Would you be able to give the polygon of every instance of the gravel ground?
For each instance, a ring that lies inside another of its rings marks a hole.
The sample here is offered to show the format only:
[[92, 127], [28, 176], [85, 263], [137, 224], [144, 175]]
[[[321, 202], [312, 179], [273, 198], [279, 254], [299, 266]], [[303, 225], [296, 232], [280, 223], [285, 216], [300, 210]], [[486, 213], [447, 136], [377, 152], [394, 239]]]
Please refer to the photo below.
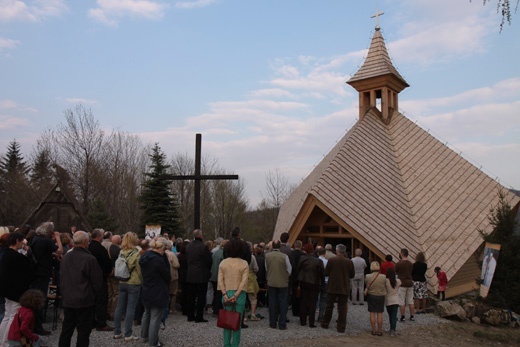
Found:
[[[345, 333], [341, 334], [335, 330], [336, 311], [334, 314], [329, 329], [325, 330], [318, 325], [315, 329], [307, 326], [300, 326], [298, 317], [293, 317], [290, 311], [288, 317], [290, 321], [287, 325], [287, 330], [273, 329], [269, 328], [267, 308], [258, 308], [257, 312], [266, 317], [260, 321], [248, 321], [249, 328], [242, 330], [241, 341], [241, 346], [284, 346], [283, 340], [306, 339], [310, 346], [315, 342], [319, 344], [316, 340], [325, 337], [332, 337], [349, 335], [354, 336], [371, 330], [369, 320], [369, 315], [366, 305], [362, 306], [353, 305], [349, 304], [347, 318], [347, 328]], [[186, 317], [178, 313], [169, 316], [166, 325], [166, 329], [159, 332], [160, 340], [165, 346], [222, 346], [223, 340], [222, 330], [216, 327], [216, 319], [209, 314], [204, 315], [209, 323], [199, 323], [187, 322]], [[112, 332], [100, 332], [93, 330], [90, 339], [90, 345], [108, 347], [126, 345], [133, 345], [146, 346], [141, 342], [126, 342], [112, 339]], [[398, 323], [397, 330], [406, 335], [406, 329], [413, 326], [420, 326], [438, 324], [446, 321], [432, 314], [421, 314], [415, 316], [415, 322]], [[59, 321], [58, 328], [49, 338], [49, 346], [57, 346], [62, 323]], [[388, 318], [385, 311], [384, 318], [384, 331], [389, 329]], [[139, 336], [140, 327], [134, 327], [134, 335]], [[50, 330], [51, 324], [49, 323], [44, 326]], [[72, 341], [74, 346], [76, 337], [75, 335]], [[113, 326], [113, 321], [108, 323]]]

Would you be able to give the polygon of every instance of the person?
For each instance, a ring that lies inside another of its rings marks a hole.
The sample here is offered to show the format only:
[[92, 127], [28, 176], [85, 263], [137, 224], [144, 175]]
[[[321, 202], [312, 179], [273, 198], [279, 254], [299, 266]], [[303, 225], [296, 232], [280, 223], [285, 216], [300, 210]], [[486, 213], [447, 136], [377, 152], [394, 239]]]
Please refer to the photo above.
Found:
[[428, 296], [428, 291], [426, 277], [427, 266], [423, 252], [418, 252], [416, 256], [415, 262], [412, 267], [412, 276], [414, 292], [415, 308], [417, 310], [417, 314], [426, 314], [426, 303]]
[[[218, 284], [217, 288], [221, 293], [223, 300], [223, 305], [226, 310], [232, 310], [233, 308], [243, 316], [244, 314], [246, 299], [246, 289], [248, 280], [249, 266], [247, 262], [241, 258], [245, 251], [243, 242], [237, 238], [232, 238], [226, 246], [227, 254], [229, 256], [220, 262], [218, 274]], [[228, 329], [224, 329], [224, 347], [232, 346], [235, 347], [240, 345], [241, 327], [236, 332]]]
[[44, 337], [33, 333], [34, 323], [35, 317], [34, 310], [43, 308], [46, 298], [41, 291], [34, 289], [28, 289], [20, 298], [20, 307], [16, 316], [16, 317], [10, 327], [8, 334], [8, 346], [20, 346], [21, 339], [24, 338], [34, 347], [46, 346], [46, 341]]
[[438, 285], [437, 298], [440, 298], [443, 302], [445, 299], [445, 292], [447, 287], [448, 281], [447, 274], [443, 271], [441, 269], [438, 265], [436, 268], [435, 266], [435, 271], [438, 281]]
[[88, 250], [89, 240], [89, 236], [85, 231], [77, 230], [73, 236], [74, 248], [63, 257], [61, 264], [61, 280], [60, 284], [64, 311], [64, 318], [61, 333], [59, 339], [59, 347], [70, 347], [71, 343], [71, 339], [75, 330], [77, 330], [77, 336], [76, 347], [83, 347], [89, 346], [89, 339], [95, 318], [96, 306], [96, 297], [102, 289], [103, 274], [95, 257]]
[[[324, 282], [320, 285], [319, 292], [319, 305], [318, 322], [322, 321], [326, 309], [327, 299], [327, 288], [329, 276], [324, 276]], [[324, 269], [327, 267], [328, 260], [325, 256], [326, 252], [325, 248], [319, 245], [317, 248], [318, 259], [321, 260]]]
[[[59, 257], [62, 255], [63, 249], [61, 242], [59, 231], [54, 231], [54, 224], [51, 222], [45, 222], [36, 228], [35, 234], [30, 243], [30, 248], [36, 260], [36, 263], [33, 274], [33, 279], [31, 284], [31, 288], [40, 290], [46, 297], [48, 290], [49, 282], [52, 275], [53, 268], [54, 254]], [[40, 335], [49, 335], [51, 332], [43, 328], [43, 309], [35, 310], [35, 325], [34, 332]]]
[[32, 275], [32, 267], [29, 259], [18, 252], [24, 245], [24, 235], [18, 232], [8, 233], [6, 243], [8, 248], [4, 251], [0, 265], [0, 295], [5, 298], [5, 314], [0, 325], [0, 345], [3, 345], [7, 339], [9, 328], [16, 316], [16, 313], [20, 307], [20, 299], [23, 293], [27, 291], [30, 287]]
[[367, 266], [366, 260], [361, 257], [362, 251], [359, 247], [355, 251], [355, 257], [351, 260], [354, 265], [355, 274], [352, 283], [352, 303], [355, 305], [359, 304], [364, 305], [364, 289], [365, 281], [364, 283], [365, 275], [365, 269]]
[[382, 336], [382, 328], [386, 289], [386, 277], [380, 274], [380, 265], [377, 261], [373, 261], [370, 266], [371, 273], [366, 276], [367, 289], [368, 293], [367, 298], [368, 310], [370, 313], [370, 322], [372, 330], [372, 335]]
[[289, 237], [289, 233], [287, 232], [283, 232], [280, 237], [281, 246], [279, 251], [285, 254], [289, 257], [290, 257], [291, 251], [292, 251], [290, 246], [288, 243]]
[[[257, 295], [259, 291], [259, 286], [257, 280], [256, 274], [259, 269], [256, 258], [252, 253], [251, 257], [251, 261], [249, 264], [248, 282], [246, 288], [247, 296], [249, 300], [250, 304], [250, 315], [249, 317], [251, 321], [257, 321], [261, 319], [256, 316], [257, 300]], [[251, 254], [253, 250], [251, 242], [246, 242], [246, 247], [250, 248]]]
[[346, 254], [346, 246], [342, 244], [338, 244], [336, 247], [336, 256], [329, 259], [325, 271], [325, 275], [330, 277], [327, 289], [327, 304], [325, 313], [321, 324], [321, 328], [328, 329], [332, 316], [332, 312], [336, 301], [338, 302], [337, 311], [338, 309], [337, 331], [341, 333], [345, 332], [346, 327], [347, 305], [348, 299], [350, 292], [350, 281], [354, 276], [355, 272], [353, 264]]
[[[139, 240], [136, 234], [132, 232], [128, 232], [123, 235], [120, 255], [126, 259], [128, 269], [130, 273], [130, 278], [126, 281], [119, 281], [118, 290], [118, 297], [114, 315], [114, 333], [113, 338], [116, 339], [124, 338], [125, 341], [133, 341], [139, 338], [132, 335], [132, 326], [134, 318], [135, 309], [140, 293], [143, 280], [139, 263], [140, 257], [140, 253], [137, 247]], [[124, 331], [122, 331], [121, 326], [122, 317], [125, 312], [124, 323]]]
[[179, 252], [177, 256], [180, 265], [179, 272], [179, 285], [181, 290], [180, 301], [182, 315], [187, 316], [188, 314], [188, 286], [186, 283], [187, 274], [188, 266], [186, 252], [186, 247], [189, 242], [182, 241], [178, 246]]
[[277, 324], [280, 330], [285, 330], [287, 321], [288, 297], [289, 279], [292, 269], [288, 256], [280, 251], [281, 243], [278, 239], [272, 242], [272, 251], [266, 254], [265, 258], [269, 304], [269, 324], [271, 328], [277, 328]]
[[401, 315], [400, 322], [406, 322], [405, 318], [406, 306], [408, 306], [410, 315], [410, 321], [414, 321], [414, 313], [413, 290], [413, 286], [412, 273], [413, 265], [408, 259], [408, 250], [404, 247], [400, 252], [400, 261], [396, 264], [395, 271], [397, 275], [401, 282], [401, 286], [399, 289], [399, 293], [400, 309]]
[[324, 283], [324, 270], [323, 263], [318, 258], [314, 257], [314, 248], [312, 244], [309, 243], [304, 246], [305, 256], [300, 257], [298, 266], [296, 272], [296, 279], [300, 287], [301, 293], [301, 297], [299, 310], [300, 324], [301, 326], [305, 326], [307, 322], [307, 315], [309, 318], [309, 327], [314, 328], [315, 327], [315, 320], [316, 306], [320, 285]]
[[325, 247], [326, 252], [325, 254], [325, 258], [329, 259], [328, 260], [337, 255], [332, 251], [333, 247], [332, 244], [326, 244]]
[[[167, 240], [167, 247], [165, 253], [169, 263], [171, 274], [171, 281], [169, 285], [169, 306], [166, 311], [168, 313], [173, 313], [175, 310], [176, 298], [179, 286], [179, 271], [180, 265], [177, 257], [173, 251], [172, 252], [173, 247], [173, 243], [171, 240]], [[166, 313], [162, 318], [166, 319]]]
[[393, 258], [391, 254], [387, 254], [383, 263], [382, 261], [381, 268], [381, 274], [386, 275], [387, 269], [390, 268], [394, 269], [395, 271], [395, 265], [393, 261]]
[[267, 294], [267, 282], [266, 275], [265, 260], [264, 247], [262, 244], [258, 244], [255, 250], [255, 256], [257, 263], [259, 269], [256, 275], [259, 288], [259, 292], [257, 296], [258, 305], [265, 306], [267, 305], [266, 292]]
[[102, 244], [103, 237], [104, 233], [103, 229], [94, 229], [91, 234], [91, 240], [87, 250], [95, 257], [103, 274], [102, 288], [97, 298], [95, 319], [97, 331], [113, 331], [114, 327], [107, 325], [108, 313], [108, 278], [113, 272], [113, 266], [108, 251]]
[[[6, 227], [0, 227], [0, 263], [1, 265], [2, 258], [5, 251], [9, 248], [7, 245], [7, 239], [9, 234]], [[3, 319], [5, 315], [5, 299], [0, 293], [0, 324]]]
[[396, 329], [398, 316], [399, 304], [399, 288], [402, 282], [398, 279], [396, 279], [395, 271], [393, 267], [388, 267], [386, 273], [386, 293], [385, 300], [387, 312], [389, 317], [390, 329], [390, 336], [396, 336], [397, 334]]
[[171, 280], [171, 273], [167, 258], [164, 255], [167, 243], [165, 238], [160, 237], [150, 242], [150, 250], [140, 257], [139, 264], [141, 269], [143, 281], [141, 295], [143, 305], [145, 309], [142, 319], [141, 338], [143, 342], [148, 342], [148, 346], [155, 346], [159, 347], [164, 345], [159, 340], [159, 330], [164, 308], [168, 306], [169, 294], [169, 284]]
[[[108, 278], [108, 313], [109, 317], [113, 317], [115, 312], [116, 304], [117, 306], [119, 287], [119, 281], [114, 277], [112, 273]], [[111, 237], [111, 242], [108, 249], [109, 256], [112, 262], [112, 268], [115, 269], [115, 262], [117, 259], [121, 250], [122, 239], [121, 236], [116, 234]]]
[[217, 245], [213, 251], [212, 249], [212, 265], [211, 272], [210, 281], [212, 285], [214, 292], [212, 304], [212, 315], [217, 318], [219, 310], [223, 308], [222, 303], [222, 297], [221, 293], [218, 289], [218, 272], [219, 266], [221, 262], [224, 258], [224, 248], [227, 243], [227, 240], [219, 241], [217, 238]]
[[209, 322], [203, 316], [204, 310], [206, 303], [206, 294], [208, 287], [212, 262], [211, 252], [203, 241], [203, 231], [197, 228], [193, 233], [193, 241], [189, 243], [186, 248], [187, 266], [188, 264], [186, 281], [187, 291], [187, 306], [188, 321], [195, 321], [196, 323]]
[[[138, 299], [135, 310], [134, 315], [134, 325], [137, 326], [141, 325], [142, 315], [143, 317], [144, 311], [144, 307], [142, 303], [141, 293], [140, 292]], [[140, 239], [138, 248], [141, 258], [149, 249], [149, 240], [147, 239]], [[142, 288], [141, 286], [141, 290], [142, 292]]]
[[[301, 289], [298, 293], [299, 283], [298, 285], [297, 274], [294, 270], [291, 275], [290, 282], [290, 290], [291, 304], [292, 312], [293, 316], [297, 317], [300, 315], [299, 308], [300, 310]], [[301, 250], [303, 245], [301, 240], [296, 240], [294, 243], [294, 249], [290, 252], [289, 259], [291, 263], [292, 269], [297, 270], [301, 257], [305, 255], [305, 252]]]

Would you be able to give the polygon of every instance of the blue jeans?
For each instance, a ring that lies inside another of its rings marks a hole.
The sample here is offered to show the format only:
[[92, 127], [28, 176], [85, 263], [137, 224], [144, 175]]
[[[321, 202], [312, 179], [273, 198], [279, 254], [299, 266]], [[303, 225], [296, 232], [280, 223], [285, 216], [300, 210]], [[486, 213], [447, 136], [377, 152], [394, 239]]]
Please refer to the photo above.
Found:
[[159, 330], [164, 308], [162, 307], [145, 306], [145, 310], [142, 319], [141, 338], [148, 340], [148, 346], [157, 346], [159, 339]]
[[278, 322], [278, 326], [281, 330], [286, 328], [286, 323], [288, 304], [288, 287], [280, 288], [272, 287], [268, 287], [269, 307], [269, 320], [271, 328], [276, 328]]
[[321, 286], [320, 284], [318, 305], [319, 309], [318, 320], [320, 323], [323, 319], [324, 314], [326, 309], [327, 301], [327, 284], [322, 284]]
[[131, 336], [133, 331], [132, 330], [135, 309], [140, 293], [141, 285], [132, 285], [120, 282], [119, 287], [119, 291], [117, 304], [114, 316], [114, 335], [119, 335], [122, 333], [121, 326], [121, 321], [122, 315], [126, 312], [124, 323], [124, 336], [127, 337]]

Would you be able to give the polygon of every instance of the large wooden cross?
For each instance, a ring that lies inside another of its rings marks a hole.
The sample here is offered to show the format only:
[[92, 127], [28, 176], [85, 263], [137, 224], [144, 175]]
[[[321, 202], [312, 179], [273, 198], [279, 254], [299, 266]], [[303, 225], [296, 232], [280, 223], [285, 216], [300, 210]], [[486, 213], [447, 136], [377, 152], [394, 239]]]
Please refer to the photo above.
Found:
[[195, 170], [194, 175], [183, 175], [179, 176], [171, 175], [165, 175], [161, 176], [161, 179], [173, 181], [174, 180], [194, 180], [194, 229], [200, 229], [200, 209], [201, 187], [201, 180], [236, 180], [240, 177], [237, 175], [201, 175], [201, 148], [202, 134], [196, 134], [195, 164]]

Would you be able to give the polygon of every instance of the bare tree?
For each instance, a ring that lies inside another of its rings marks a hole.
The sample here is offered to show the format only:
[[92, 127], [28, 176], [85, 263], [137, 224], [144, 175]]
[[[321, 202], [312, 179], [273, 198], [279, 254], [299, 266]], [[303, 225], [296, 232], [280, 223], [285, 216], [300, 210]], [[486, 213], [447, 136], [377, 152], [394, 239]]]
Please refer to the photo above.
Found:
[[284, 176], [279, 168], [277, 168], [273, 171], [269, 170], [266, 176], [266, 189], [265, 193], [261, 193], [262, 197], [265, 202], [265, 207], [274, 208], [279, 209], [284, 202], [295, 187], [295, 185], [290, 183], [289, 179], [285, 176]]

